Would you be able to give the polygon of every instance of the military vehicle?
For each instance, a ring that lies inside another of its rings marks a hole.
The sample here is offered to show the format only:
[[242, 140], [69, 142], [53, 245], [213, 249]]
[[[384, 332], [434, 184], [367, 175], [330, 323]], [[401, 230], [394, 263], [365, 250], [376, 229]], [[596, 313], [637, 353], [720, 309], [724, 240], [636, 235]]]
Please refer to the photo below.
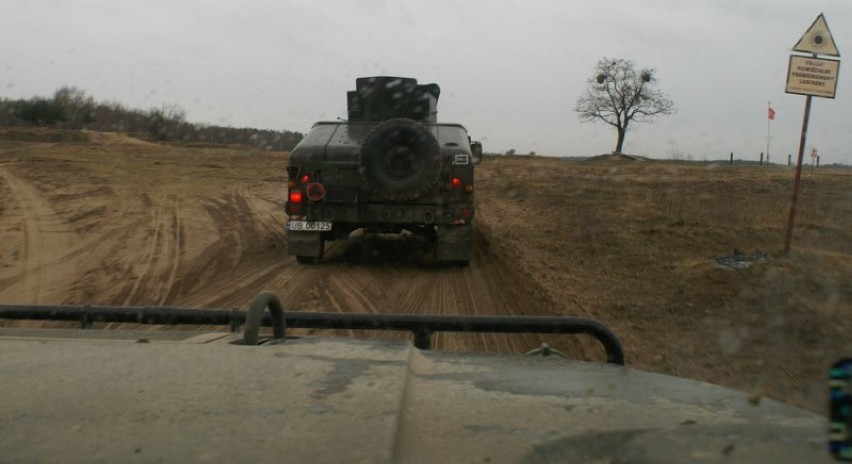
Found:
[[[625, 368], [622, 347], [613, 333], [596, 321], [584, 318], [524, 316], [439, 316], [399, 314], [317, 313], [284, 311], [276, 296], [263, 292], [247, 310], [152, 307], [44, 306], [0, 305], [0, 319], [77, 320], [84, 328], [44, 329], [0, 328], [0, 462], [169, 462], [418, 463], [662, 463], [705, 462], [806, 463], [830, 462], [827, 418], [770, 400], [713, 385]], [[580, 333], [594, 336], [605, 348], [607, 364], [564, 359], [545, 345], [524, 356], [430, 351], [430, 335], [443, 331]], [[319, 336], [292, 337], [292, 328], [411, 330], [414, 343]], [[100, 330], [92, 326], [107, 323], [206, 324], [206, 330]], [[837, 457], [849, 452], [845, 422], [836, 425], [831, 449]], [[209, 330], [212, 324], [230, 325], [233, 332]], [[271, 334], [260, 333], [261, 325], [273, 326]]]
[[436, 261], [466, 265], [471, 259], [473, 247], [472, 235], [474, 179], [474, 165], [481, 158], [482, 148], [478, 142], [472, 142], [465, 128], [459, 124], [437, 122], [437, 104], [441, 88], [436, 84], [419, 84], [412, 78], [377, 76], [356, 79], [356, 89], [347, 93], [348, 120], [317, 122], [290, 154], [287, 170], [288, 177], [287, 216], [288, 252], [304, 264], [315, 263], [323, 258], [325, 242], [348, 237], [354, 230], [382, 233], [399, 233], [406, 230], [433, 243]]

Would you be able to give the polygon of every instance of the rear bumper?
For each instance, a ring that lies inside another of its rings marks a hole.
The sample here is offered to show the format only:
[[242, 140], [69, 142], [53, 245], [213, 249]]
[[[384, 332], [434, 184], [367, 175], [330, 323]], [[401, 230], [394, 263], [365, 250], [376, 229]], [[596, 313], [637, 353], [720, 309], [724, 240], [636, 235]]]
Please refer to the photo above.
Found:
[[304, 213], [300, 215], [311, 221], [318, 221], [341, 222], [365, 226], [380, 225], [453, 225], [470, 224], [475, 214], [475, 209], [472, 203], [446, 204], [426, 204], [420, 205], [375, 203], [367, 204], [345, 205], [329, 203], [315, 203], [306, 205], [302, 208]]

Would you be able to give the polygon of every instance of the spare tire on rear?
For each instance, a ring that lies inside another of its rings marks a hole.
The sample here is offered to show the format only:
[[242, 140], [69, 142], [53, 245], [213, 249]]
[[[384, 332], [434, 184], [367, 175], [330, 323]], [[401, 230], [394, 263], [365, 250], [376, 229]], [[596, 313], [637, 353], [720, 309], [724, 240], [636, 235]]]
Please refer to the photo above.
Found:
[[427, 128], [413, 120], [404, 118], [398, 118], [384, 121], [371, 130], [363, 143], [360, 154], [361, 171], [368, 190], [381, 198], [391, 200], [406, 200], [418, 197], [428, 192], [435, 186], [442, 168], [442, 159], [438, 142], [434, 135]]

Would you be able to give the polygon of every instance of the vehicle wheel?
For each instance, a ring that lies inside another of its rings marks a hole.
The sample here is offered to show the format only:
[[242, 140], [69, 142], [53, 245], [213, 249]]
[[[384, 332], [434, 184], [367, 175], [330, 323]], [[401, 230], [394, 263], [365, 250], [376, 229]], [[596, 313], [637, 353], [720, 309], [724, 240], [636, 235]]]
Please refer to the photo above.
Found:
[[408, 200], [423, 195], [432, 189], [438, 180], [442, 166], [442, 159], [438, 142], [435, 137], [426, 127], [410, 119], [398, 118], [385, 121], [373, 128], [367, 136], [360, 152], [360, 163], [367, 189], [385, 199], [394, 200]]

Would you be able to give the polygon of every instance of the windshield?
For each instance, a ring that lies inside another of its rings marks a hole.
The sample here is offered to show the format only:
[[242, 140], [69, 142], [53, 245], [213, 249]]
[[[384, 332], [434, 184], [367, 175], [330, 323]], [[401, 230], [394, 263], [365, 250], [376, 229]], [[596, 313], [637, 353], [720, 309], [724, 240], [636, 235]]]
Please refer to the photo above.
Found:
[[[275, 292], [289, 310], [365, 313], [586, 317], [602, 322], [620, 338], [629, 368], [716, 384], [827, 416], [829, 367], [852, 352], [852, 141], [849, 80], [838, 72], [852, 39], [852, 3], [824, 1], [819, 10], [805, 2], [658, 1], [572, 2], [381, 2], [94, 2], [14, 2], [0, 20], [0, 304], [79, 305], [243, 309], [261, 289]], [[547, 344], [572, 358], [597, 362], [607, 359], [602, 347], [588, 336], [485, 333], [435, 333], [432, 349], [520, 355]], [[378, 91], [355, 80], [373, 76], [388, 102], [405, 82], [406, 100], [426, 91], [416, 110], [347, 128], [353, 91], [367, 108]], [[304, 330], [300, 335], [409, 339], [406, 333]], [[290, 163], [289, 155], [301, 142], [304, 151], [335, 154], [322, 164]], [[74, 322], [0, 320], [2, 327], [78, 327]], [[98, 329], [172, 330], [166, 327], [101, 323]], [[471, 142], [481, 142], [482, 161], [474, 166]], [[228, 327], [206, 326], [192, 329], [226, 331]]]

